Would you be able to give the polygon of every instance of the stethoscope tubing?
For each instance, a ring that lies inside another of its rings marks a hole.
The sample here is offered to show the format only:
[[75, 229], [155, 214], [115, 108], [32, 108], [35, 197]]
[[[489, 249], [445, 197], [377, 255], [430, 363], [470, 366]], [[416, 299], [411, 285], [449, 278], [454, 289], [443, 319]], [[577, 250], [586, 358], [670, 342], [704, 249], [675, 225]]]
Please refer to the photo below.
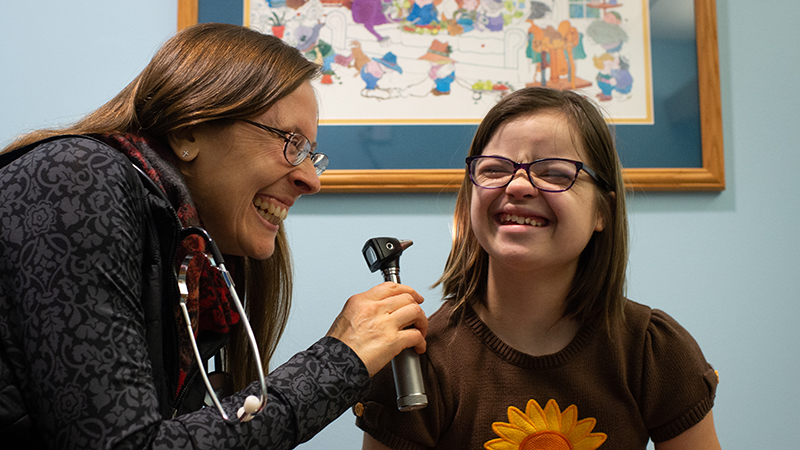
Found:
[[181, 230], [181, 240], [192, 234], [198, 235], [204, 239], [212, 255], [203, 254], [210, 262], [212, 266], [220, 272], [238, 312], [247, 335], [255, 359], [261, 391], [260, 397], [248, 396], [243, 405], [237, 412], [237, 418], [230, 418], [223, 408], [207, 376], [195, 337], [187, 307], [188, 293], [188, 287], [186, 283], [186, 276], [190, 262], [196, 255], [188, 255], [181, 264], [178, 275], [178, 281], [180, 296], [180, 307], [185, 321], [193, 351], [199, 367], [200, 374], [206, 386], [210, 398], [226, 423], [233, 425], [249, 421], [266, 407], [267, 399], [267, 387], [261, 358], [255, 336], [243, 306], [236, 291], [231, 275], [226, 268], [221, 254], [216, 244], [211, 238], [207, 231], [198, 227], [192, 227]]

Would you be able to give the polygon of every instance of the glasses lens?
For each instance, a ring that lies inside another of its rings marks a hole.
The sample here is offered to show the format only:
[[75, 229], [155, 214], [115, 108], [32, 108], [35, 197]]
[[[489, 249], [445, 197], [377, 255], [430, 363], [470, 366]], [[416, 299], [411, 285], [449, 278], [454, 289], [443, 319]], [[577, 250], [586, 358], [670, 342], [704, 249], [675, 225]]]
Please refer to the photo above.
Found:
[[312, 153], [311, 160], [316, 170], [317, 175], [321, 175], [325, 171], [327, 167], [329, 162], [328, 158], [325, 154], [319, 153]]
[[569, 189], [573, 184], [577, 176], [578, 170], [577, 166], [571, 161], [552, 159], [554, 160], [543, 160], [535, 163], [530, 166], [530, 175], [538, 189], [553, 191], [561, 191]]
[[307, 157], [311, 149], [310, 141], [302, 135], [298, 134], [293, 134], [291, 137], [285, 150], [287, 160], [293, 165], [298, 165]]
[[513, 163], [507, 160], [503, 159], [488, 157], [483, 157], [472, 160], [470, 168], [473, 182], [479, 186], [489, 188], [504, 186], [513, 175], [514, 169]]

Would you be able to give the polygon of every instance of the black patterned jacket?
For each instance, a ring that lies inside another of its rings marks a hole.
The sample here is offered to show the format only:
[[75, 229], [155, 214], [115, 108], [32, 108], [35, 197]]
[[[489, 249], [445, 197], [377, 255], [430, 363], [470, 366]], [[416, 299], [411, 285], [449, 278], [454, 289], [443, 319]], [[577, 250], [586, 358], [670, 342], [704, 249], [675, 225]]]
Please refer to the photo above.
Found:
[[[178, 297], [171, 262], [180, 225], [175, 212], [157, 188], [119, 152], [100, 141], [74, 136], [45, 141], [8, 164], [9, 156], [0, 155], [0, 437], [2, 448], [195, 448], [245, 448], [288, 449], [304, 443], [361, 397], [370, 383], [366, 367], [349, 347], [334, 338], [324, 338], [268, 375], [269, 397], [266, 409], [249, 423], [227, 426], [215, 408], [200, 408], [205, 391], [200, 376], [190, 383], [188, 394], [176, 403], [174, 396], [176, 356], [172, 308]], [[260, 391], [256, 383], [222, 401], [227, 410], [236, 410], [246, 396]], [[211, 354], [224, 342], [224, 337], [200, 343]]]

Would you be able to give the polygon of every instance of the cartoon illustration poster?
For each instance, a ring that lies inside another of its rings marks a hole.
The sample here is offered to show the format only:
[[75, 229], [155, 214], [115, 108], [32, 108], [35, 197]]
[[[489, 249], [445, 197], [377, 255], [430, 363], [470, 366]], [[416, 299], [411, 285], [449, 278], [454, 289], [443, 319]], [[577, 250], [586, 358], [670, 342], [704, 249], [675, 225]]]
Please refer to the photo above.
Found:
[[528, 85], [575, 90], [596, 101], [616, 123], [653, 124], [648, 1], [644, 0], [249, 0], [245, 1], [245, 24], [281, 38], [323, 67], [323, 76], [315, 82], [321, 105], [320, 122], [324, 124], [477, 124], [493, 104], [508, 93]]

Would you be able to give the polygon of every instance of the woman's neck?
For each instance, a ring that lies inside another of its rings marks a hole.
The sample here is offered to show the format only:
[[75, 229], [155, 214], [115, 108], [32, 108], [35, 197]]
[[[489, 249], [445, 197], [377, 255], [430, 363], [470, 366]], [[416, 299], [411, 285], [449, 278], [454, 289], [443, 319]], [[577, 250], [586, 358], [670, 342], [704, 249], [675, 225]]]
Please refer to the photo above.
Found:
[[484, 303], [474, 306], [478, 315], [497, 336], [515, 349], [534, 356], [540, 356], [558, 352], [570, 343], [580, 328], [580, 323], [572, 319], [563, 317], [567, 295], [571, 286], [574, 270], [546, 273], [521, 271], [505, 266], [494, 265], [490, 260], [486, 295]]

